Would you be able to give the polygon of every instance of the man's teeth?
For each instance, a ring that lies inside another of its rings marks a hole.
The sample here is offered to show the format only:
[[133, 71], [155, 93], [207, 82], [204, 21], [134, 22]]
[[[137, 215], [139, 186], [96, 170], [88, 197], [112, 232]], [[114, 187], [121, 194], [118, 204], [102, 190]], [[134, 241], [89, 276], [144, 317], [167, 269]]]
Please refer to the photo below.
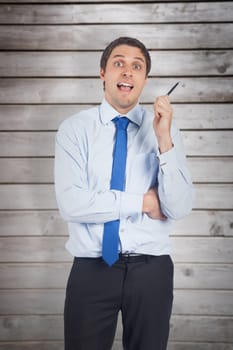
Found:
[[126, 83], [119, 83], [118, 86], [121, 87], [121, 86], [126, 87], [132, 88], [134, 87], [130, 84]]

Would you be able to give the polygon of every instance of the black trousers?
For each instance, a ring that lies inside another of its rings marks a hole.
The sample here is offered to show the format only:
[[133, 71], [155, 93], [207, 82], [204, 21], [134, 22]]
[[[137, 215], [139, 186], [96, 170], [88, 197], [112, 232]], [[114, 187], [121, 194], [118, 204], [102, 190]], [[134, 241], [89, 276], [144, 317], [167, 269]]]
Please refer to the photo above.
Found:
[[107, 266], [101, 258], [75, 258], [68, 281], [66, 295], [64, 316], [65, 336], [65, 350], [110, 350], [113, 344], [119, 311], [122, 313], [123, 331], [123, 350], [166, 350], [169, 331], [169, 322], [171, 314], [173, 298], [173, 263], [169, 255], [149, 256], [123, 257], [111, 267]]

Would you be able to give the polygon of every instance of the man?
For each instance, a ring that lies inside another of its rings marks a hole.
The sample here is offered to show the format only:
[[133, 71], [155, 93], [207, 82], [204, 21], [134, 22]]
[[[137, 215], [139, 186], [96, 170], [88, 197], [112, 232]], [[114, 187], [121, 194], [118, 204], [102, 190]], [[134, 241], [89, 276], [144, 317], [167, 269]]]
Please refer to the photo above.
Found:
[[171, 231], [172, 221], [181, 218], [190, 212], [192, 205], [193, 189], [186, 163], [179, 131], [172, 124], [172, 109], [168, 96], [160, 96], [155, 100], [153, 116], [137, 104], [142, 91], [146, 83], [151, 64], [149, 53], [141, 42], [132, 38], [122, 37], [109, 44], [102, 54], [100, 72], [104, 87], [104, 98], [101, 105], [74, 115], [62, 123], [56, 136], [55, 181], [57, 201], [62, 217], [67, 221], [70, 235], [66, 247], [74, 257], [74, 261], [67, 286], [64, 317], [65, 327], [65, 350], [110, 350], [113, 343], [119, 310], [122, 314], [123, 332], [123, 350], [166, 350], [173, 296], [173, 265], [170, 255], [169, 235]]

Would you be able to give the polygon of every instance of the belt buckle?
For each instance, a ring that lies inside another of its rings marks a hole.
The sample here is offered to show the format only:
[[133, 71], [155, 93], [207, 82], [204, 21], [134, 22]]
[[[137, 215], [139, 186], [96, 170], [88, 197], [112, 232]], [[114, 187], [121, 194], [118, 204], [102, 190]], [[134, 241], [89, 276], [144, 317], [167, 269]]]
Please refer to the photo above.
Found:
[[119, 257], [120, 255], [120, 259], [121, 258], [125, 261], [131, 262], [129, 261], [134, 260], [134, 258], [136, 258], [140, 256], [142, 256], [142, 254], [134, 253], [120, 253]]

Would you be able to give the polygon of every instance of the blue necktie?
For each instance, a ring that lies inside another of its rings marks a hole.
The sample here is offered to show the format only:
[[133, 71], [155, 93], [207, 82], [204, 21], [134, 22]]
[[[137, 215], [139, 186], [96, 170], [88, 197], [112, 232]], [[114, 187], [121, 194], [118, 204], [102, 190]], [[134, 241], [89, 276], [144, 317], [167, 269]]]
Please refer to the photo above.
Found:
[[[127, 151], [127, 127], [129, 123], [129, 119], [125, 117], [117, 117], [112, 120], [116, 127], [116, 133], [114, 150], [113, 155], [112, 173], [111, 178], [110, 189], [122, 191], [124, 190], [125, 180], [125, 174]], [[111, 221], [104, 224], [104, 230], [102, 248], [102, 256], [106, 263], [110, 266], [115, 263], [118, 259], [119, 230], [120, 219], [119, 220]]]

